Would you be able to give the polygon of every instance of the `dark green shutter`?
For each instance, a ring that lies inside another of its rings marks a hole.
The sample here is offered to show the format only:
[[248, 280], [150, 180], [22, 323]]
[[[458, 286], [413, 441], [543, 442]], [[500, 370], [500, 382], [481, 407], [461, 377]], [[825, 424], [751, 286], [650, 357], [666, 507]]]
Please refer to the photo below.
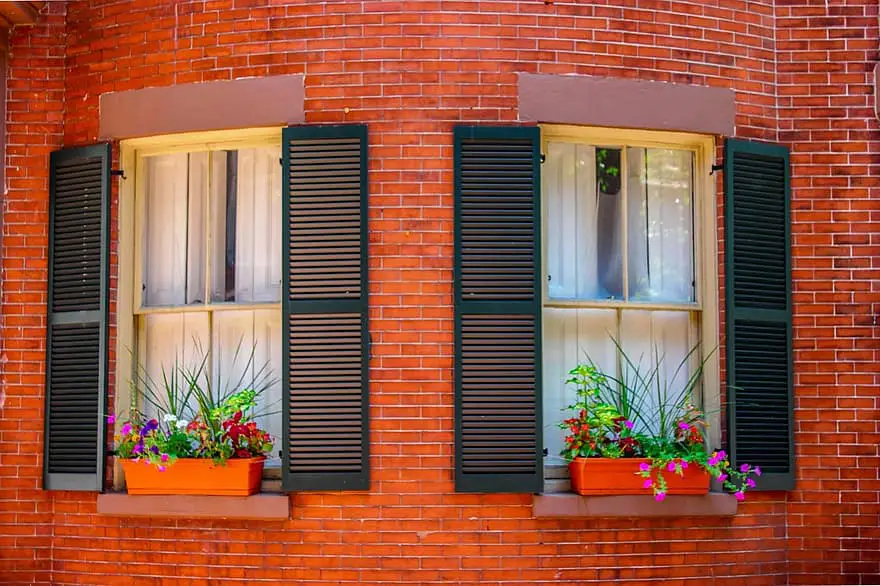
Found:
[[288, 127], [283, 133], [284, 214], [286, 240], [284, 258], [285, 292], [283, 304], [285, 340], [284, 349], [284, 413], [283, 483], [286, 490], [360, 490], [369, 488], [369, 455], [368, 390], [369, 352], [367, 256], [367, 128], [363, 125]]
[[110, 145], [102, 145], [53, 151], [50, 158], [48, 297], [44, 463], [44, 489], [100, 491], [103, 485], [106, 393], [107, 389], [109, 258]]
[[730, 454], [737, 467], [744, 463], [761, 467], [763, 474], [758, 480], [758, 487], [764, 489], [792, 489], [794, 484], [792, 336], [789, 150], [780, 146], [728, 139], [725, 145], [725, 212], [727, 399]]
[[540, 247], [539, 216], [540, 131], [534, 127], [456, 127], [454, 133], [455, 264], [454, 269], [455, 335], [455, 486], [459, 492], [538, 492], [542, 491], [541, 390]]

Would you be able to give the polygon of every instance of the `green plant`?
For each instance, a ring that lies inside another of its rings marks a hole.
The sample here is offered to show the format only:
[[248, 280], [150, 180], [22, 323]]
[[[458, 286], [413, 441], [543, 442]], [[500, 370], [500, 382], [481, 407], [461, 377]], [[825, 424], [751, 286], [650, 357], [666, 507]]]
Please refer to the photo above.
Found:
[[721, 482], [723, 487], [741, 500], [748, 489], [755, 486], [753, 476], [760, 476], [761, 469], [744, 464], [738, 470], [733, 468], [723, 450], [709, 453], [705, 440], [707, 425], [704, 413], [691, 402], [695, 390], [699, 388], [705, 363], [704, 359], [682, 386], [677, 386], [675, 382], [680, 372], [686, 372], [688, 363], [699, 348], [692, 348], [678, 366], [669, 381], [663, 375], [663, 356], [655, 349], [653, 365], [644, 373], [640, 362], [633, 361], [614, 340], [624, 375], [616, 377], [604, 373], [593, 363], [579, 365], [570, 371], [567, 383], [575, 386], [576, 401], [565, 409], [575, 414], [559, 424], [567, 432], [562, 455], [570, 461], [577, 457], [646, 458], [651, 463], [643, 463], [638, 473], [645, 478], [645, 488], [652, 488], [656, 499], [663, 500], [668, 489], [664, 473], [682, 474], [690, 466], [700, 467]]
[[[136, 390], [141, 389], [144, 402], [156, 417], [151, 417], [134, 407], [116, 438], [115, 452], [119, 457], [147, 461], [163, 470], [179, 458], [206, 458], [221, 463], [230, 458], [254, 457], [270, 453], [273, 447], [270, 435], [256, 425], [254, 418], [265, 413], [257, 413], [258, 398], [278, 381], [271, 376], [269, 364], [254, 368], [255, 346], [249, 354], [238, 378], [225, 381], [218, 377], [215, 385], [209, 370], [210, 354], [206, 352], [191, 366], [177, 356], [171, 367], [162, 366], [161, 383], [157, 384], [142, 365], [138, 365]], [[234, 369], [242, 355], [240, 341], [229, 366]], [[202, 347], [194, 341], [199, 352]]]

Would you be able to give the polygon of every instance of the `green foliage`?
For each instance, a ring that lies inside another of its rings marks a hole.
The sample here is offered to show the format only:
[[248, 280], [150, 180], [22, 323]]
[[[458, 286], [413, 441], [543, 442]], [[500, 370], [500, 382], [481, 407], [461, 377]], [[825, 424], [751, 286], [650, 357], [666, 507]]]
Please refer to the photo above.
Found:
[[703, 412], [693, 405], [692, 398], [701, 383], [705, 359], [679, 386], [676, 382], [680, 373], [685, 372], [699, 346], [692, 348], [678, 365], [670, 380], [665, 380], [664, 357], [655, 349], [653, 364], [645, 370], [625, 353], [618, 342], [614, 340], [624, 375], [617, 377], [604, 373], [593, 363], [578, 365], [569, 372], [570, 378], [565, 382], [575, 387], [576, 401], [565, 409], [573, 414], [559, 425], [567, 431], [562, 455], [570, 461], [577, 457], [632, 458], [647, 458], [652, 463], [643, 465], [639, 473], [645, 478], [645, 488], [653, 488], [656, 499], [661, 500], [666, 496], [667, 484], [664, 473], [682, 474], [689, 466], [697, 466], [707, 471], [740, 500], [747, 489], [755, 486], [752, 475], [760, 476], [760, 469], [744, 466], [739, 470], [732, 469], [724, 451], [709, 453], [705, 441], [707, 426]]

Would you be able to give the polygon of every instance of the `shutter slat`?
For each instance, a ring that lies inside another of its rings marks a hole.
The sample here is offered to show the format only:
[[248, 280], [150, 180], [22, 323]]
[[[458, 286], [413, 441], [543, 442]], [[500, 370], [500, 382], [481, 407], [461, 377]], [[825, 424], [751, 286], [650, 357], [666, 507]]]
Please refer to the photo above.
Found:
[[50, 163], [49, 323], [47, 328], [46, 407], [46, 425], [44, 483], [45, 489], [100, 491], [103, 485], [107, 352], [108, 270], [107, 263], [108, 247], [110, 146], [106, 145], [68, 149], [52, 153]]
[[367, 191], [366, 126], [291, 127], [284, 130], [284, 166], [287, 176], [285, 200], [287, 241], [285, 252], [287, 293], [284, 308], [286, 328], [285, 407], [283, 481], [286, 490], [316, 490], [365, 489], [369, 488], [368, 362], [366, 222]]
[[455, 129], [455, 239], [456, 371], [456, 490], [464, 492], [539, 492], [541, 488], [540, 386], [539, 229], [539, 131], [535, 128], [513, 127], [459, 127]]
[[743, 463], [760, 466], [764, 474], [757, 480], [759, 489], [790, 489], [794, 487], [793, 401], [792, 388], [792, 351], [789, 171], [787, 148], [730, 139], [725, 144], [725, 187], [727, 322], [727, 384], [730, 449], [733, 462], [737, 467]]

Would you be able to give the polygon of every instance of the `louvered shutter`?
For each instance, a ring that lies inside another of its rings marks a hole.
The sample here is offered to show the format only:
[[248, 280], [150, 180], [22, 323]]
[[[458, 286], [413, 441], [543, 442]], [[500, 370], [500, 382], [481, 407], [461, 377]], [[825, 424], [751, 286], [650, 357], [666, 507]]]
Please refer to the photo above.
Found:
[[726, 326], [728, 432], [732, 461], [738, 466], [744, 463], [760, 466], [763, 472], [757, 488], [765, 489], [792, 489], [794, 485], [794, 461], [791, 276], [789, 201], [789, 157], [787, 149], [780, 146], [728, 139], [725, 146]]
[[536, 127], [456, 127], [454, 132], [455, 184], [455, 432], [456, 448], [455, 485], [459, 492], [540, 492], [542, 488], [542, 465], [540, 373], [541, 365], [539, 192], [540, 134]]
[[110, 174], [110, 148], [108, 144], [67, 149], [52, 153], [50, 159], [50, 196], [46, 378], [44, 480], [44, 489], [100, 491], [103, 483], [107, 357], [108, 353], [108, 274]]
[[369, 357], [367, 255], [367, 127], [362, 125], [288, 127], [283, 134], [284, 206], [286, 221], [284, 320], [287, 334], [284, 346], [285, 377], [284, 485], [287, 490], [310, 490], [369, 489], [368, 363]]

